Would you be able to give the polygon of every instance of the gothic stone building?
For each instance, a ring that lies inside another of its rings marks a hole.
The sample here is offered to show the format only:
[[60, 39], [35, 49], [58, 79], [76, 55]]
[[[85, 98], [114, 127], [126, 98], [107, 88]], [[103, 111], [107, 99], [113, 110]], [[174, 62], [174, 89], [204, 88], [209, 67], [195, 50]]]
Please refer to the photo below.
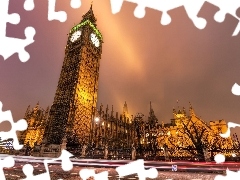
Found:
[[[72, 144], [72, 142], [67, 142], [67, 145], [70, 150], [75, 148], [79, 145], [89, 145], [93, 143], [96, 147], [103, 147], [107, 145], [110, 148], [114, 148], [118, 149], [123, 148], [131, 148], [134, 143], [135, 147], [139, 143], [145, 146], [149, 143], [154, 130], [155, 134], [153, 135], [157, 136], [157, 124], [158, 120], [155, 115], [150, 101], [150, 109], [148, 118], [145, 122], [142, 117], [134, 116], [129, 114], [127, 104], [125, 101], [122, 112], [114, 112], [113, 106], [109, 109], [108, 105], [104, 108], [102, 104], [95, 112], [94, 117], [92, 121], [93, 126], [92, 127], [90, 136], [86, 139], [82, 139], [78, 140], [80, 144]], [[44, 141], [43, 136], [45, 133], [47, 125], [49, 122], [49, 114], [48, 109], [45, 111], [37, 104], [35, 108], [30, 111], [30, 106], [28, 107], [24, 118], [28, 121], [28, 129], [20, 134], [19, 133], [19, 138], [22, 143], [26, 145], [29, 144], [31, 148], [35, 145], [41, 145]], [[138, 127], [140, 134], [136, 131]]]
[[222, 138], [219, 133], [225, 133], [227, 130], [227, 124], [225, 120], [219, 120], [207, 122], [203, 120], [198, 116], [196, 114], [191, 104], [190, 105], [188, 114], [185, 109], [185, 108], [177, 110], [173, 109], [173, 118], [170, 123], [162, 124], [159, 130], [158, 143], [159, 147], [164, 148], [172, 149], [171, 155], [180, 157], [181, 156], [190, 156], [194, 154], [204, 154], [204, 150], [207, 149], [213, 152], [217, 152], [221, 151], [225, 149], [233, 149], [233, 142], [231, 137], [226, 138]]
[[48, 122], [49, 109], [47, 106], [46, 110], [45, 110], [39, 106], [39, 103], [37, 103], [35, 107], [31, 109], [29, 105], [27, 109], [24, 118], [27, 122], [28, 126], [27, 130], [23, 131], [18, 133], [18, 136], [20, 144], [30, 144], [28, 145], [33, 148], [34, 144], [39, 144], [39, 142], [42, 142], [43, 136], [45, 131], [46, 125]]
[[[20, 142], [28, 144], [32, 147], [36, 144], [42, 143], [47, 146], [52, 145], [59, 145], [66, 141], [68, 146], [74, 147], [91, 142], [100, 146], [106, 144], [119, 147], [129, 147], [133, 144], [142, 144], [145, 146], [158, 143], [156, 141], [157, 137], [164, 137], [161, 129], [161, 125], [156, 126], [158, 121], [150, 104], [150, 111], [148, 120], [145, 122], [140, 114], [134, 117], [129, 115], [127, 105], [125, 102], [122, 114], [114, 114], [113, 107], [110, 112], [108, 106], [104, 112], [102, 105], [99, 109], [96, 108], [97, 100], [98, 85], [100, 62], [102, 50], [103, 37], [97, 27], [96, 21], [91, 4], [89, 11], [82, 17], [81, 22], [72, 27], [68, 35], [67, 42], [65, 49], [65, 55], [53, 103], [49, 112], [40, 109], [38, 104], [31, 112], [29, 107], [24, 117], [28, 122], [29, 128], [19, 135]], [[174, 112], [174, 118], [171, 123], [162, 126], [168, 129], [168, 133], [173, 134], [178, 133], [177, 129], [187, 120], [185, 110], [178, 113]], [[191, 113], [192, 119], [198, 119]], [[168, 141], [165, 137], [164, 141]]]

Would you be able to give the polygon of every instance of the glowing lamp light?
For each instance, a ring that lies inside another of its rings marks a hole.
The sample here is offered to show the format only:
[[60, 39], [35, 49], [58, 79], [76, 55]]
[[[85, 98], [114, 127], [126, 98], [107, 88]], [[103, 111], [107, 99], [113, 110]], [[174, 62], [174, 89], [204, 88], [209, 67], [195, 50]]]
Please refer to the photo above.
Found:
[[95, 119], [95, 122], [99, 122], [100, 120], [100, 118], [99, 117], [95, 117], [94, 121]]

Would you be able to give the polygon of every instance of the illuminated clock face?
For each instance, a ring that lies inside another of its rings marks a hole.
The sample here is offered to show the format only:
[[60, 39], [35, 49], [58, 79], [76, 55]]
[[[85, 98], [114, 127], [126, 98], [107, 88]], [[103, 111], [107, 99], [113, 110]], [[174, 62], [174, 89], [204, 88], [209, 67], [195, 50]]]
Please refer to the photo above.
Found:
[[71, 42], [73, 42], [77, 40], [81, 35], [81, 31], [80, 30], [75, 32], [72, 34], [70, 41], [71, 39]]
[[91, 40], [93, 44], [97, 47], [99, 47], [100, 43], [98, 38], [97, 38], [96, 34], [92, 33], [91, 36]]

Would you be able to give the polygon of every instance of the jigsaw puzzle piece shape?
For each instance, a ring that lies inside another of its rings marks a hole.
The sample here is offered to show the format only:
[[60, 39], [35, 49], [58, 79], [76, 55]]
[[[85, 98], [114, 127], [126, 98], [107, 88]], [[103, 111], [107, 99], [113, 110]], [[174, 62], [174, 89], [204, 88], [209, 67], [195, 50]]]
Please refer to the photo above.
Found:
[[145, 7], [146, 9], [146, 5], [147, 5], [145, 0], [141, 0], [133, 2], [135, 1], [133, 0], [134, 1], [129, 1], [132, 2], [136, 3], [139, 5], [135, 8], [134, 12], [134, 16], [138, 18], [143, 18], [145, 16], [146, 12]]
[[4, 59], [5, 60], [15, 53], [18, 53], [19, 58], [22, 62], [26, 62], [29, 58], [29, 54], [25, 51], [25, 47], [34, 42], [33, 38], [35, 34], [36, 33], [34, 28], [30, 27], [25, 28], [25, 33], [26, 39], [20, 39], [16, 38], [6, 37], [6, 30], [7, 22], [11, 23], [12, 24], [18, 24], [20, 21], [20, 17], [17, 13], [12, 14], [8, 14], [8, 12], [9, 0], [1, 0], [0, 3], [0, 55], [2, 55]]
[[73, 164], [70, 159], [70, 157], [71, 157], [74, 155], [69, 152], [65, 150], [62, 150], [62, 152], [59, 158], [55, 159], [57, 160], [61, 160], [62, 161], [61, 166], [62, 164], [62, 169], [65, 171], [69, 171], [73, 168]]
[[221, 137], [226, 138], [230, 137], [231, 132], [230, 128], [240, 127], [240, 124], [235, 123], [231, 122], [226, 123], [228, 124], [228, 127], [226, 132], [222, 134], [222, 132], [220, 135]]
[[215, 21], [219, 22], [220, 23], [224, 21], [226, 17], [226, 14], [230, 14], [231, 15], [237, 19], [239, 20], [239, 22], [232, 35], [233, 36], [239, 35], [238, 34], [240, 30], [240, 18], [236, 15], [236, 11], [239, 9], [240, 5], [240, 1], [236, 0], [220, 0], [222, 1], [216, 0], [208, 0], [208, 2], [218, 7], [219, 7], [220, 10], [217, 12], [216, 13], [214, 16]]
[[[48, 3], [49, 1], [48, 12], [48, 17], [49, 21], [54, 20], [59, 20], [61, 22], [65, 22], [67, 18], [67, 16], [66, 12], [62, 11], [56, 12], [55, 11], [56, 0], [49, 0]], [[24, 9], [28, 11], [29, 11], [33, 10], [35, 6], [34, 1], [35, 0], [25, 0], [24, 5]], [[81, 7], [81, 0], [71, 0], [70, 3], [71, 7], [73, 8], [77, 8]]]
[[35, 7], [34, 0], [25, 0], [24, 5], [24, 9], [27, 11], [32, 11], [34, 8]]
[[[49, 21], [56, 20], [60, 21], [61, 22], [65, 22], [67, 19], [67, 13], [64, 11], [60, 11], [56, 12], [55, 10], [56, 0], [48, 0], [48, 19]], [[73, 8], [77, 8], [81, 7], [81, 0], [71, 0], [70, 3], [71, 7]]]
[[8, 37], [0, 37], [0, 53], [4, 58], [5, 60], [15, 53], [16, 52], [18, 53], [19, 59], [22, 61], [20, 62], [25, 62], [29, 60], [30, 56], [28, 52], [25, 51], [25, 47], [33, 43], [34, 41], [33, 37], [35, 36], [35, 29], [31, 27], [27, 27], [25, 30], [25, 33], [26, 39], [20, 39]]
[[108, 171], [105, 171], [97, 174], [95, 173], [95, 169], [83, 169], [81, 170], [80, 170], [79, 174], [82, 179], [82, 180], [86, 180], [91, 177], [94, 177], [95, 180], [108, 180]]
[[61, 160], [62, 161], [61, 164], [62, 168], [64, 171], [68, 171], [72, 169], [73, 168], [73, 164], [70, 160], [70, 157], [74, 156], [66, 150], [62, 150], [61, 154], [58, 158], [48, 159], [44, 160], [44, 165], [46, 172], [38, 175], [34, 175], [33, 172], [34, 169], [32, 165], [30, 164], [25, 164], [23, 167], [23, 172], [26, 176], [27, 177], [23, 180], [50, 180], [50, 176], [48, 164], [49, 163], [53, 162], [57, 160]]
[[[134, 11], [134, 13], [135, 17], [139, 18], [143, 18], [144, 17], [146, 13], [145, 9], [146, 7], [149, 8], [160, 11], [162, 12], [162, 16], [160, 22], [163, 25], [167, 25], [171, 22], [171, 18], [167, 11], [169, 11], [187, 4], [187, 3], [189, 3], [184, 0], [156, 0], [124, 0], [126, 1], [137, 4], [137, 6]], [[123, 0], [115, 1], [116, 0], [111, 0], [112, 13], [114, 14], [119, 12], [122, 6], [123, 2]], [[196, 21], [196, 20], [201, 21], [202, 24], [203, 22], [203, 20], [192, 16], [193, 13], [190, 10], [187, 5], [187, 9], [189, 13], [189, 16]], [[202, 1], [203, 0], [199, 1], [202, 2]]]
[[169, 1], [161, 0], [160, 2], [152, 0], [150, 1], [152, 1], [150, 5], [149, 7], [148, 5], [148, 7], [162, 12], [162, 16], [160, 22], [162, 25], [166, 25], [170, 24], [172, 19], [171, 18], [169, 14], [168, 15], [168, 11], [169, 11], [182, 6], [183, 5], [182, 1], [170, 0]]
[[239, 20], [238, 24], [233, 33], [232, 36], [237, 36], [239, 34], [240, 30], [240, 22]]
[[20, 18], [19, 14], [15, 13], [12, 14], [8, 14], [8, 12], [9, 0], [1, 0], [0, 3], [0, 38], [6, 36], [6, 30], [7, 22], [8, 22], [12, 24], [18, 24], [20, 22]]
[[238, 18], [239, 20], [239, 18], [236, 14], [237, 9], [240, 7], [240, 1], [236, 0], [220, 0], [222, 1], [216, 0], [208, 0], [208, 2], [220, 8], [220, 10], [215, 14], [214, 19], [218, 22], [223, 22], [225, 20], [226, 14], [230, 14], [236, 18]]
[[111, 9], [113, 14], [119, 13], [120, 11], [124, 0], [116, 0], [118, 1], [114, 0], [110, 0]]
[[227, 168], [226, 171], [226, 175], [217, 175], [214, 180], [227, 180], [234, 179], [232, 180], [239, 179], [240, 179], [240, 170], [236, 172], [237, 171], [232, 171]]
[[3, 169], [4, 168], [9, 168], [14, 166], [15, 162], [13, 158], [14, 157], [9, 156], [5, 157], [2, 161], [0, 158], [0, 179], [2, 180], [6, 180], [5, 175]]
[[33, 174], [34, 169], [32, 165], [30, 164], [25, 164], [22, 169], [22, 170], [25, 175], [27, 177], [21, 180], [51, 180], [50, 177], [49, 171], [48, 168], [47, 168], [45, 173], [40, 174], [36, 175]]
[[[188, 16], [192, 21], [197, 28], [201, 29], [205, 28], [207, 23], [206, 19], [197, 16], [200, 10], [205, 2], [208, 2], [220, 8], [220, 10], [215, 14], [214, 19], [218, 22], [223, 22], [225, 19], [227, 13], [230, 14], [239, 20], [239, 22], [233, 34], [233, 36], [239, 35], [238, 34], [240, 30], [240, 19], [236, 14], [237, 9], [240, 7], [240, 1], [234, 0], [194, 0], [196, 1], [188, 0], [125, 0], [126, 1], [137, 4], [137, 6], [134, 11], [134, 13], [135, 17], [139, 18], [143, 18], [145, 15], [145, 7], [160, 11], [162, 12], [162, 16], [160, 22], [163, 25], [167, 25], [171, 22], [171, 18], [168, 13], [168, 11], [175, 9], [179, 7], [184, 6], [185, 9]], [[124, 0], [116, 0], [110, 0], [112, 12], [114, 14], [118, 13], [121, 9]]]
[[17, 150], [21, 149], [24, 146], [19, 144], [19, 141], [16, 133], [18, 133], [15, 131], [22, 131], [27, 129], [27, 124], [26, 120], [22, 119], [17, 121], [18, 122], [14, 122], [12, 116], [11, 111], [7, 111], [3, 112], [2, 109], [2, 102], [0, 102], [0, 123], [4, 121], [8, 121], [11, 125], [11, 130], [7, 132], [0, 132], [0, 138], [1, 136], [2, 140], [13, 139], [13, 148]]
[[236, 82], [232, 87], [231, 91], [233, 92], [231, 93], [237, 96], [240, 96], [240, 87]]
[[195, 26], [199, 29], [204, 29], [206, 26], [207, 22], [204, 18], [198, 17], [198, 14], [202, 7], [205, 2], [206, 1], [200, 0], [194, 0], [196, 1], [188, 0], [184, 0], [184, 7], [186, 11], [188, 16], [192, 21]]
[[138, 176], [139, 180], [146, 180], [146, 178], [153, 178], [151, 179], [157, 178], [158, 174], [158, 172], [156, 168], [151, 168], [147, 170], [146, 171], [144, 165], [144, 161], [143, 159], [139, 159], [139, 160], [131, 162], [128, 164], [117, 167], [116, 170], [118, 173], [120, 178], [121, 177], [126, 176], [134, 174], [138, 174]]
[[81, 0], [71, 0], [70, 4], [72, 8], [77, 9], [75, 8], [80, 8], [81, 6]]
[[143, 0], [140, 1], [136, 0], [127, 0], [125, 1], [133, 2], [138, 4], [134, 12], [134, 15], [139, 18], [141, 18], [145, 16], [145, 8], [147, 7], [152, 9], [157, 10], [162, 12], [162, 15], [160, 23], [163, 25], [167, 25], [170, 24], [172, 19], [168, 13], [168, 11], [175, 9], [179, 7], [184, 6], [189, 18], [193, 21], [194, 24], [197, 28], [202, 29], [206, 26], [206, 20], [203, 18], [198, 17], [197, 15], [199, 12], [205, 1], [201, 0], [192, 1], [190, 0], [167, 0], [169, 1], [163, 0], [158, 0], [160, 1], [152, 0], [147, 0], [149, 1]]
[[56, 0], [48, 0], [48, 20], [50, 21], [55, 20], [59, 20], [61, 22], [65, 22], [67, 19], [67, 13], [64, 11], [60, 11], [56, 12], [55, 10]]
[[167, 12], [173, 9], [174, 9], [183, 5], [182, 1], [171, 0], [165, 1], [167, 0], [157, 0], [159, 1], [153, 0], [147, 0], [149, 1], [143, 0], [126, 0], [126, 1], [134, 3], [138, 5], [135, 9], [134, 12], [135, 17], [139, 18], [143, 18], [144, 17], [146, 13], [145, 9], [146, 7], [149, 8], [160, 11], [162, 12], [162, 16], [160, 22], [163, 25], [167, 25], [171, 22], [171, 18]]

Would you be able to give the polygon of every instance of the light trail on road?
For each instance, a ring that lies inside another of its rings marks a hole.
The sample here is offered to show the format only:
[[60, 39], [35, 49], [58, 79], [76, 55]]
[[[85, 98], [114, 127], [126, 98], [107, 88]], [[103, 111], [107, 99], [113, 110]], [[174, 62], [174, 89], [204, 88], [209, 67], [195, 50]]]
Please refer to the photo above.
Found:
[[[240, 162], [226, 162], [219, 164], [214, 163], [216, 162], [197, 162], [177, 161], [173, 162], [153, 161], [144, 161], [145, 167], [147, 169], [153, 167], [157, 169], [159, 173], [159, 178], [165, 180], [174, 176], [180, 177], [184, 174], [192, 179], [207, 179], [203, 176], [209, 176], [212, 180], [218, 174], [225, 173], [227, 168], [233, 171], [238, 171], [240, 168]], [[57, 160], [48, 164], [49, 170], [51, 177], [58, 177], [58, 180], [62, 176], [68, 179], [76, 179], [79, 177], [79, 173], [81, 169], [94, 169], [98, 172], [105, 171], [109, 171], [109, 180], [114, 180], [119, 179], [117, 172], [116, 173], [115, 168], [133, 162], [129, 160], [113, 160], [91, 159], [83, 159], [69, 158], [73, 164], [73, 168], [71, 171], [65, 172], [61, 169], [61, 161]], [[23, 165], [28, 163], [33, 166], [35, 175], [40, 174], [46, 172], [43, 161], [47, 159], [50, 160], [51, 158], [42, 157], [22, 156], [12, 156], [15, 161], [15, 166], [11, 168], [4, 168], [5, 175], [14, 179], [24, 178], [25, 177], [22, 171]], [[138, 179], [136, 174], [128, 177], [120, 178], [121, 179]], [[177, 165], [177, 172], [172, 172], [172, 165]], [[0, 154], [0, 158], [2, 159], [10, 155], [4, 154]], [[191, 177], [191, 175], [198, 176], [198, 177]], [[208, 174], [211, 172], [213, 174]], [[160, 177], [166, 177], [164, 178]]]

